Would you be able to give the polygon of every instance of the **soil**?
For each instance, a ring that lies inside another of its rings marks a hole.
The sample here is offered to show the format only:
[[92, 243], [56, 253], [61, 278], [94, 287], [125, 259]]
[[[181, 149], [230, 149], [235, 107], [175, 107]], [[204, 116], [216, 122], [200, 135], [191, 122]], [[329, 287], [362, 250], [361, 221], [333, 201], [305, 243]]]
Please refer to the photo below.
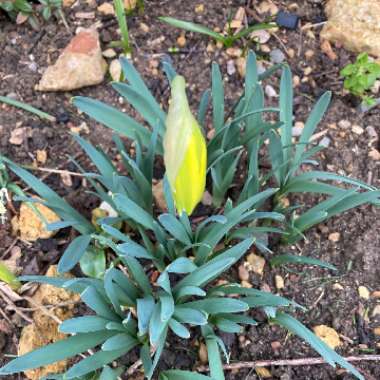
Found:
[[[344, 355], [368, 353], [380, 353], [380, 338], [373, 335], [373, 328], [380, 325], [380, 319], [371, 315], [377, 300], [359, 298], [358, 287], [363, 285], [371, 291], [380, 290], [380, 211], [369, 205], [346, 213], [306, 233], [307, 240], [287, 249], [332, 263], [339, 269], [338, 274], [325, 270], [313, 268], [291, 268], [271, 269], [266, 265], [263, 277], [251, 275], [250, 281], [255, 287], [276, 290], [274, 279], [279, 273], [285, 280], [285, 287], [279, 293], [307, 307], [309, 312], [296, 314], [308, 327], [323, 324], [333, 327], [343, 338], [343, 346], [337, 351]], [[70, 135], [71, 128], [86, 123], [90, 132], [81, 134], [114, 155], [110, 130], [79, 114], [69, 101], [73, 95], [89, 96], [113, 105], [134, 116], [134, 111], [118, 97], [108, 82], [69, 93], [41, 93], [34, 90], [43, 70], [58, 57], [60, 51], [69, 42], [71, 35], [60, 21], [50, 20], [38, 31], [34, 31], [26, 24], [16, 26], [0, 13], [0, 94], [17, 98], [57, 117], [57, 123], [45, 122], [26, 112], [0, 105], [0, 153], [19, 163], [32, 165], [37, 150], [47, 150], [48, 159], [44, 167], [75, 170], [67, 156], [75, 156], [85, 167], [89, 166]], [[287, 58], [294, 75], [300, 76], [301, 84], [295, 88], [295, 109], [296, 121], [304, 121], [319, 95], [326, 90], [333, 90], [333, 100], [326, 117], [317, 131], [325, 131], [331, 143], [320, 158], [321, 169], [348, 175], [380, 187], [379, 162], [369, 158], [371, 129], [380, 134], [380, 112], [377, 107], [367, 114], [358, 113], [355, 102], [342, 93], [342, 82], [338, 71], [355, 56], [334, 46], [338, 59], [332, 62], [321, 50], [319, 36], [320, 27], [316, 26], [306, 30], [279, 30], [268, 44], [270, 48], [293, 52], [295, 56]], [[144, 13], [129, 18], [135, 65], [156, 97], [165, 105], [169, 97], [168, 85], [161, 70], [156, 69], [160, 54], [168, 54], [168, 48], [175, 46], [181, 32], [159, 22], [157, 16], [168, 15], [201, 23], [213, 27], [223, 28], [230, 12], [251, 2], [233, 0], [205, 1], [170, 0], [146, 0]], [[238, 73], [226, 75], [227, 60], [231, 59], [223, 49], [206, 50], [210, 40], [197, 34], [186, 33], [186, 46], [177, 54], [169, 54], [175, 68], [188, 79], [191, 103], [195, 110], [202, 93], [210, 84], [210, 62], [215, 61], [219, 63], [225, 76], [226, 100], [227, 107], [232, 105], [242, 87], [242, 80]], [[316, 357], [316, 353], [297, 338], [287, 334], [283, 329], [263, 323], [256, 327], [248, 328], [238, 337], [226, 334], [222, 336], [232, 353], [231, 362], [268, 359]], [[51, 239], [30, 244], [19, 241], [14, 243], [10, 224], [0, 226], [0, 258], [8, 258], [11, 244], [17, 244], [22, 250], [21, 264], [24, 274], [44, 274], [49, 265], [56, 262], [70, 239], [70, 234], [66, 229]], [[103, 47], [117, 38], [117, 27], [113, 18], [96, 13], [96, 19], [81, 19], [76, 17], [78, 11], [94, 11], [102, 1], [86, 1], [64, 10], [72, 33], [78, 26], [88, 26], [99, 20], [103, 23], [99, 33]], [[9, 355], [16, 354], [21, 327], [28, 323], [8, 308], [0, 297], [0, 306], [10, 321], [0, 320], [0, 365], [8, 361]], [[276, 367], [269, 368], [274, 379], [352, 379], [350, 375], [325, 365], [318, 366]], [[84, 182], [74, 178], [71, 186], [66, 185], [60, 176], [35, 172], [77, 208], [88, 214], [97, 202], [84, 194]], [[193, 341], [189, 344], [172, 339], [162, 359], [162, 368], [169, 367], [191, 369], [197, 366], [197, 350]], [[301, 16], [301, 25], [322, 23], [325, 19], [322, 0], [300, 0], [296, 2], [273, 0], [281, 10], [291, 10]], [[30, 127], [30, 135], [20, 146], [9, 144], [10, 133], [16, 127]], [[356, 363], [367, 379], [380, 379], [380, 363]], [[241, 379], [252, 380], [260, 378], [255, 371], [242, 370], [226, 374], [228, 379]], [[363, 128], [364, 132], [359, 135], [340, 123], [342, 119]], [[205, 3], [204, 12], [199, 14], [193, 10], [198, 3]], [[340, 232], [339, 242], [329, 241], [329, 234]], [[149, 26], [149, 33], [141, 29], [141, 22]], [[271, 80], [271, 84], [278, 92], [278, 80]], [[21, 374], [6, 379], [23, 379]], [[260, 59], [267, 59], [267, 55], [258, 53]], [[237, 279], [237, 272], [229, 274]], [[265, 321], [259, 314], [256, 319]], [[128, 361], [137, 359], [134, 355]]]

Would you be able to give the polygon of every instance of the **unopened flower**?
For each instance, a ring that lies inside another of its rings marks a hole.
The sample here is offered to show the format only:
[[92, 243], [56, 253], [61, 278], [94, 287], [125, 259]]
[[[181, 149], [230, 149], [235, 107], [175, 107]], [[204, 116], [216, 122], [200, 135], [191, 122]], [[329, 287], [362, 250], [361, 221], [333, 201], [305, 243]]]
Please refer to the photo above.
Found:
[[207, 154], [206, 143], [199, 125], [191, 112], [186, 95], [186, 86], [185, 79], [181, 76], [176, 76], [173, 80], [171, 84], [172, 89], [171, 98], [166, 124], [166, 132], [164, 138], [164, 158], [166, 171], [177, 210], [181, 214], [184, 210], [189, 216], [203, 196], [206, 180]]

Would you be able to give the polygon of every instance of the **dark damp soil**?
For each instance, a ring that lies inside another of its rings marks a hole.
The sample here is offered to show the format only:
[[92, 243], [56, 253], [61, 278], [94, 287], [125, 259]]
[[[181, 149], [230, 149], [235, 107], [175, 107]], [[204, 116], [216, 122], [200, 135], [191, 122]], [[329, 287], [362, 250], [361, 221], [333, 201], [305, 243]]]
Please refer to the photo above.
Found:
[[[307, 232], [307, 241], [288, 248], [287, 252], [292, 251], [330, 262], [339, 269], [337, 274], [326, 270], [305, 268], [271, 269], [266, 265], [263, 277], [251, 275], [250, 281], [254, 286], [276, 292], [274, 275], [282, 275], [286, 285], [279, 293], [305, 306], [309, 311], [296, 315], [309, 327], [322, 324], [332, 327], [341, 334], [343, 345], [338, 351], [345, 356], [367, 353], [380, 353], [380, 337], [375, 337], [372, 330], [380, 324], [380, 319], [371, 314], [377, 302], [375, 298], [363, 299], [358, 296], [358, 286], [365, 286], [370, 292], [380, 290], [380, 211], [368, 205], [346, 213]], [[60, 22], [51, 21], [43, 25], [40, 31], [34, 31], [27, 24], [16, 26], [0, 13], [0, 95], [9, 95], [41, 109], [57, 117], [57, 123], [49, 123], [23, 111], [0, 105], [0, 152], [18, 163], [32, 165], [37, 150], [46, 150], [48, 157], [44, 167], [75, 170], [67, 156], [74, 156], [87, 168], [88, 164], [70, 135], [70, 131], [85, 122], [90, 133], [84, 127], [82, 134], [111, 154], [115, 154], [111, 139], [111, 131], [80, 115], [70, 102], [72, 95], [85, 95], [102, 100], [134, 115], [134, 111], [120, 99], [110, 85], [110, 77], [101, 85], [67, 93], [41, 93], [34, 90], [43, 70], [58, 57], [60, 50], [69, 42], [71, 35]], [[320, 26], [295, 31], [279, 30], [267, 44], [271, 49], [277, 48], [285, 52], [293, 72], [301, 81], [295, 89], [295, 109], [296, 121], [304, 121], [322, 91], [333, 90], [333, 100], [326, 117], [317, 130], [324, 133], [320, 138], [328, 138], [329, 146], [320, 157], [321, 169], [332, 171], [351, 176], [379, 187], [379, 162], [367, 156], [372, 147], [379, 149], [380, 112], [377, 108], [366, 114], [359, 113], [354, 102], [342, 93], [342, 82], [338, 72], [353, 56], [342, 49], [332, 47], [339, 58], [333, 62], [321, 51], [319, 35]], [[250, 9], [260, 1], [221, 1], [154, 0], [146, 2], [144, 13], [130, 18], [129, 23], [133, 44], [133, 60], [153, 93], [166, 106], [169, 94], [167, 83], [161, 70], [157, 68], [160, 57], [175, 45], [182, 32], [158, 22], [157, 17], [163, 14], [194, 21], [223, 29], [229, 13], [250, 2]], [[237, 72], [231, 75], [227, 74], [227, 61], [232, 58], [221, 48], [207, 49], [209, 40], [199, 35], [186, 33], [186, 46], [177, 54], [170, 55], [176, 69], [187, 78], [192, 106], [195, 110], [202, 93], [210, 84], [210, 65], [213, 60], [220, 64], [225, 76], [226, 103], [229, 108], [242, 87], [242, 80]], [[263, 323], [256, 327], [248, 328], [239, 336], [224, 334], [223, 339], [230, 350], [232, 362], [265, 359], [292, 359], [318, 356], [308, 346], [282, 329]], [[70, 239], [70, 233], [66, 229], [51, 239], [27, 245], [20, 241], [15, 243], [22, 251], [21, 265], [25, 274], [43, 274], [49, 265], [56, 262]], [[72, 8], [64, 10], [72, 33], [79, 26], [87, 26], [101, 20], [100, 36], [103, 47], [118, 36], [114, 19], [95, 13], [95, 19], [78, 19], [75, 14], [80, 11], [94, 11], [102, 1], [79, 2]], [[0, 316], [0, 364], [8, 362], [8, 355], [16, 354], [21, 328], [27, 323], [11, 310], [0, 297], [0, 306], [10, 321]], [[292, 379], [352, 379], [344, 372], [325, 365], [282, 367], [269, 368], [274, 379], [288, 380]], [[46, 182], [87, 215], [96, 205], [96, 200], [85, 195], [83, 189], [86, 184], [75, 178], [69, 187], [59, 175], [36, 172]], [[195, 341], [185, 342], [171, 339], [162, 359], [162, 368], [176, 368], [193, 369], [199, 366]], [[296, 11], [301, 17], [301, 26], [325, 21], [322, 0], [274, 1], [280, 9]], [[14, 241], [10, 224], [0, 226], [0, 257], [5, 260]], [[367, 379], [380, 379], [380, 363], [361, 362], [357, 364]], [[9, 141], [11, 131], [17, 127], [30, 127], [30, 132], [21, 145], [12, 145]], [[227, 379], [260, 379], [254, 370], [242, 370], [227, 373]], [[341, 237], [335, 242], [329, 240], [329, 234], [339, 232]], [[204, 3], [204, 13], [195, 13], [195, 5]], [[361, 126], [363, 134], [353, 132], [353, 126]], [[278, 80], [271, 80], [271, 84], [278, 93]], [[269, 56], [258, 51], [259, 58], [265, 60]], [[149, 32], [142, 30], [141, 22], [149, 26]], [[9, 380], [25, 378], [21, 376], [6, 376]], [[228, 275], [237, 278], [237, 269]], [[128, 359], [131, 363], [138, 358], [133, 355]], [[263, 316], [256, 315], [257, 321], [264, 321]]]

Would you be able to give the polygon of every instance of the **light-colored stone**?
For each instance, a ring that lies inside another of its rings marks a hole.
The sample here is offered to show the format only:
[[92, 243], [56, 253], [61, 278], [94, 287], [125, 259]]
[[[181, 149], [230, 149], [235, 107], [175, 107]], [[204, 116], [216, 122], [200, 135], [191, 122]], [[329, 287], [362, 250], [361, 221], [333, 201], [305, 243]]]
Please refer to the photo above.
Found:
[[63, 7], [70, 7], [77, 1], [75, 0], [63, 0], [62, 3]]
[[127, 12], [129, 12], [133, 11], [136, 7], [137, 3], [137, 0], [124, 0], [124, 6]]
[[380, 159], [380, 152], [376, 149], [373, 148], [368, 154], [368, 156], [372, 159], [376, 161], [379, 161]]
[[375, 306], [372, 312], [372, 317], [377, 317], [375, 316], [380, 315], [380, 304], [379, 304]]
[[250, 36], [252, 39], [260, 43], [260, 44], [264, 44], [268, 42], [271, 37], [270, 33], [265, 30], [258, 30], [253, 32], [252, 32]]
[[[20, 239], [30, 241], [35, 241], [39, 239], [48, 239], [54, 235], [54, 231], [47, 231], [44, 223], [31, 207], [27, 205], [27, 203], [23, 202], [20, 207], [20, 213], [19, 217], [15, 223], [17, 224], [16, 228], [20, 233]], [[34, 205], [42, 216], [46, 219], [47, 223], [52, 223], [57, 222], [61, 219], [54, 212], [47, 207], [43, 205], [38, 203], [34, 203]]]
[[263, 273], [265, 265], [265, 259], [253, 253], [251, 253], [247, 256], [247, 260], [250, 266], [250, 269], [255, 273], [261, 275], [259, 276], [263, 275]]
[[196, 4], [195, 11], [198, 15], [199, 14], [203, 13], [205, 8], [204, 5], [205, 4], [198, 4], [197, 6]]
[[110, 48], [107, 49], [102, 52], [103, 57], [108, 58], [115, 58], [117, 55], [116, 51], [114, 49]]
[[364, 51], [375, 56], [380, 57], [380, 2], [377, 0], [329, 0], [325, 8], [328, 19], [321, 33], [321, 38], [343, 45], [348, 50], [359, 53]]
[[328, 239], [333, 242], [335, 243], [339, 241], [340, 239], [340, 234], [339, 232], [335, 232], [330, 234], [329, 233]]
[[334, 290], [340, 291], [344, 290], [344, 287], [339, 283], [334, 283], [332, 287]]
[[313, 329], [316, 335], [326, 343], [330, 348], [334, 349], [340, 346], [341, 342], [338, 333], [332, 328], [328, 326], [324, 325], [318, 325], [320, 326], [315, 326]]
[[246, 58], [244, 57], [240, 57], [236, 59], [235, 62], [238, 72], [242, 79], [243, 77], [244, 79], [246, 72]]
[[99, 84], [103, 81], [107, 69], [107, 65], [102, 55], [99, 40], [99, 36], [96, 30], [92, 29], [83, 29], [72, 39], [70, 43], [63, 51], [54, 65], [47, 68], [42, 77], [36, 89], [40, 91], [69, 91], [88, 86]]
[[122, 68], [119, 60], [117, 59], [115, 59], [111, 61], [109, 68], [109, 72], [111, 76], [111, 77], [114, 81], [119, 82], [121, 78], [122, 72]]
[[25, 140], [31, 135], [31, 128], [29, 127], [19, 127], [21, 128], [16, 128], [11, 131], [11, 135], [9, 141], [12, 145], [22, 145]]
[[364, 129], [361, 126], [357, 125], [353, 125], [352, 128], [352, 130], [355, 134], [360, 135], [364, 133]]
[[358, 292], [361, 299], [362, 298], [366, 300], [368, 300], [370, 297], [370, 291], [364, 286], [359, 286], [358, 288]]
[[113, 4], [108, 2], [106, 2], [97, 7], [98, 12], [104, 15], [115, 15], [115, 12]]
[[285, 287], [285, 283], [283, 277], [279, 275], [275, 275], [275, 285], [278, 291], [279, 290], [280, 290], [284, 288]]
[[380, 327], [375, 327], [373, 331], [374, 331], [374, 335], [379, 336], [380, 336]]
[[186, 45], [186, 39], [184, 35], [182, 35], [178, 37], [177, 40], [177, 45], [181, 48], [185, 47]]

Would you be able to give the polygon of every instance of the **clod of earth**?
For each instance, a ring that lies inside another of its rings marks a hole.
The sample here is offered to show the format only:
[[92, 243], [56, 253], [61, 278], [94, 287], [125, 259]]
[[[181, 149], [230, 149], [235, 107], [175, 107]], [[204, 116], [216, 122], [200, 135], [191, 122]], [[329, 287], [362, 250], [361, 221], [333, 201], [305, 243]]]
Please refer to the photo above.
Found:
[[[41, 239], [46, 239], [50, 238], [54, 235], [54, 231], [49, 231], [47, 230], [44, 222], [38, 214], [26, 203], [22, 203], [20, 209], [20, 214], [18, 218], [16, 217], [12, 220], [13, 232], [15, 233], [19, 232], [21, 240], [34, 241]], [[47, 223], [52, 223], [57, 222], [61, 219], [51, 210], [47, 207], [41, 204], [35, 203], [34, 205], [44, 218], [46, 219]]]
[[[18, 354], [23, 355], [35, 349], [65, 338], [65, 334], [60, 333], [58, 330], [59, 324], [56, 322], [59, 320], [63, 321], [72, 317], [75, 304], [79, 301], [79, 296], [63, 289], [57, 288], [47, 284], [42, 284], [31, 299], [31, 307], [41, 306], [33, 315], [33, 323], [25, 327], [22, 331], [18, 349]], [[49, 374], [63, 372], [67, 366], [67, 359], [38, 369], [26, 371], [25, 374], [28, 379], [34, 380], [38, 380]], [[56, 266], [51, 266], [45, 275], [51, 277], [55, 277], [58, 275]], [[68, 275], [64, 276], [69, 278], [73, 276]]]
[[379, 27], [380, 21], [380, 2], [377, 0], [330, 0], [327, 4], [325, 10], [328, 17], [328, 21], [325, 25], [321, 33], [321, 37], [332, 42], [337, 43], [354, 52], [365, 52], [375, 56], [380, 57], [380, 31]]
[[107, 70], [107, 65], [102, 55], [102, 52], [100, 47], [99, 36], [96, 30], [92, 29], [82, 29], [71, 41], [61, 54], [55, 64], [47, 68], [42, 77], [36, 89], [40, 91], [68, 91], [88, 86], [100, 84], [104, 79], [105, 74]]

